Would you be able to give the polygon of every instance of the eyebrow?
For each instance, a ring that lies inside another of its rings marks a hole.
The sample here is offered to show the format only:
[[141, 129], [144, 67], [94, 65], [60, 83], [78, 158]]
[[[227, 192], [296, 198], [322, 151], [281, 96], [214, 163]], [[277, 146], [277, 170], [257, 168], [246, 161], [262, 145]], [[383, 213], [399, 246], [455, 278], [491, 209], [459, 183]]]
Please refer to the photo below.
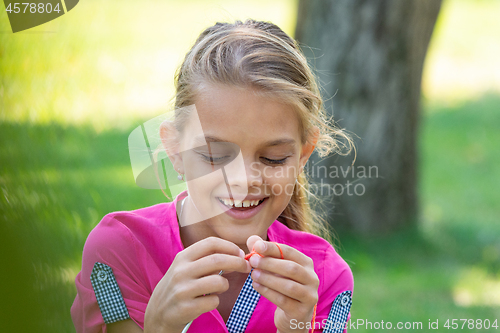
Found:
[[[295, 146], [296, 142], [295, 140], [288, 138], [280, 138], [282, 139], [278, 139], [269, 141], [263, 143], [262, 146], [269, 147], [283, 145], [290, 145]], [[211, 136], [199, 136], [194, 139], [197, 141], [202, 141], [204, 137], [206, 142], [230, 142], [217, 137]]]

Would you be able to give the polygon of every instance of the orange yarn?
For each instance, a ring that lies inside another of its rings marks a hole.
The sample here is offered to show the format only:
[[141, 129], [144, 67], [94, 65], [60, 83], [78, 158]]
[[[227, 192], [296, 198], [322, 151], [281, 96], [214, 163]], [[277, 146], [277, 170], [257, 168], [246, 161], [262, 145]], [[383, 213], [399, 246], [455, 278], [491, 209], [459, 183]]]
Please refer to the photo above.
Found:
[[[245, 256], [245, 260], [249, 260], [252, 255], [256, 254], [262, 257], [264, 257], [264, 256], [258, 253], [253, 249], [252, 250], [252, 251]], [[281, 259], [284, 259], [284, 256], [282, 251], [280, 247], [277, 242], [271, 242], [275, 244], [276, 244], [279, 250], [281, 255]]]
[[273, 242], [278, 248], [280, 252], [281, 256], [281, 259], [284, 259], [284, 256], [282, 251], [278, 243], [274, 242]]
[[[316, 314], [317, 304], [315, 304], [313, 312], [312, 323], [312, 329], [311, 333], [314, 333], [315, 325], [315, 320]], [[252, 250], [252, 251], [245, 256], [245, 260], [249, 260], [252, 255], [256, 254], [262, 257], [264, 257], [264, 256], [258, 253], [253, 249]], [[281, 255], [281, 259], [284, 259], [284, 256], [282, 251], [278, 243], [274, 242], [271, 243], [275, 243], [279, 250]]]
[[312, 328], [311, 333], [314, 333], [315, 326], [315, 322], [316, 312], [317, 304], [315, 304], [313, 312], [312, 323]]
[[245, 260], [247, 260], [248, 261], [252, 255], [256, 254], [262, 257], [264, 257], [264, 256], [256, 252], [254, 251], [256, 250], [253, 250], [245, 256]]

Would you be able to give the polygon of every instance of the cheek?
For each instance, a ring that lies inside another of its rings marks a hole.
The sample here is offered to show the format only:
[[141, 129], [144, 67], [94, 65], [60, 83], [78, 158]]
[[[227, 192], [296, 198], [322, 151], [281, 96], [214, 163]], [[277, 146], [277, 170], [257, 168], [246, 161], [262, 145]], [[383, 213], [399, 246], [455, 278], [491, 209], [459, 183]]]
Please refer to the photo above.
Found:
[[271, 191], [274, 196], [282, 196], [284, 195], [289, 197], [293, 194], [295, 186], [295, 179], [297, 171], [297, 168], [293, 167], [285, 167], [273, 168], [272, 171], [268, 170], [267, 173], [266, 181], [270, 187]]
[[185, 171], [186, 179], [188, 183], [188, 187], [191, 185], [192, 188], [196, 188], [196, 191], [200, 191], [205, 192], [210, 190], [224, 182], [224, 177], [222, 171], [220, 167], [216, 166], [215, 167], [210, 164], [203, 161], [200, 157], [195, 154], [186, 154], [185, 158], [183, 158], [183, 162]]
[[224, 181], [223, 175], [220, 170], [214, 172], [211, 165], [202, 162], [194, 155], [191, 154], [183, 159], [185, 171], [185, 177], [190, 195], [194, 198], [202, 198], [207, 199], [207, 194], [213, 191], [214, 188]]
[[183, 154], [183, 161], [184, 167], [186, 174], [186, 178], [192, 180], [203, 177], [213, 172], [211, 165], [202, 161], [200, 157], [196, 153], [191, 152]]

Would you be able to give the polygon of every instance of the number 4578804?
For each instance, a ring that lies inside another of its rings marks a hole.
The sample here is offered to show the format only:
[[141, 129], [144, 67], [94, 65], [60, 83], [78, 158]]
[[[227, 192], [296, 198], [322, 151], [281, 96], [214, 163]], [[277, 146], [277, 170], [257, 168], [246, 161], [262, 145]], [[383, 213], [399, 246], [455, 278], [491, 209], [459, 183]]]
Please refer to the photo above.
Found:
[[449, 318], [443, 326], [449, 329], [458, 329], [460, 325], [458, 322], [461, 322], [461, 326], [460, 329], [490, 329], [490, 328], [494, 329], [498, 329], [498, 319], [496, 319], [492, 322], [488, 319], [475, 319], [477, 320], [471, 319], [451, 319], [451, 323]]
[[[50, 13], [53, 11], [58, 13], [62, 10], [59, 7], [59, 3], [53, 8], [51, 3], [10, 3], [5, 10], [9, 13], [21, 13], [19, 12], [26, 13], [27, 11], [30, 13]], [[21, 8], [24, 6], [24, 9]]]

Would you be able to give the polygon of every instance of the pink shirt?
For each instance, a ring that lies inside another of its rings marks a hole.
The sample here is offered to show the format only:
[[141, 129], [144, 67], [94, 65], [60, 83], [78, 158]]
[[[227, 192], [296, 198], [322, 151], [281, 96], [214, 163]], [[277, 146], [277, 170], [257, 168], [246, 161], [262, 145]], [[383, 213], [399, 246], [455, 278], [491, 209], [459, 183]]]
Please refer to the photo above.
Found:
[[[83, 250], [82, 269], [75, 278], [77, 294], [71, 309], [71, 314], [77, 333], [89, 333], [106, 332], [106, 325], [102, 317], [91, 282], [90, 277], [95, 262], [103, 263], [111, 267], [122, 294], [131, 319], [143, 329], [145, 311], [152, 292], [171, 264], [176, 254], [185, 248], [181, 241], [176, 211], [176, 202], [188, 195], [185, 190], [177, 196], [173, 202], [163, 203], [132, 211], [114, 212], [106, 215], [88, 236]], [[292, 230], [277, 220], [268, 229], [268, 240], [293, 247], [313, 259], [315, 272], [320, 280], [318, 293], [319, 299], [317, 306], [316, 322], [325, 322], [333, 302], [337, 295], [346, 290], [353, 291], [353, 277], [350, 268], [327, 241], [315, 235], [300, 231]], [[245, 332], [275, 333], [274, 316], [276, 306], [261, 295]], [[220, 313], [215, 309], [198, 317], [189, 328], [189, 332], [223, 333], [228, 331]], [[317, 327], [314, 332], [322, 332]]]

